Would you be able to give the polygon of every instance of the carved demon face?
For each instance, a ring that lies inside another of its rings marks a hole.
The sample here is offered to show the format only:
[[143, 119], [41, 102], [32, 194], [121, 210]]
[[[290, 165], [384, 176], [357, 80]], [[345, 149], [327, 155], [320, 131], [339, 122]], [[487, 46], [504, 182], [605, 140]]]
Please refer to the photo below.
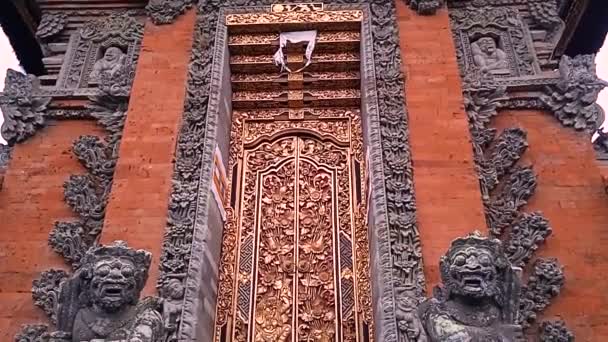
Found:
[[478, 298], [495, 296], [498, 286], [498, 279], [499, 271], [495, 262], [495, 257], [491, 251], [485, 248], [474, 247], [468, 246], [455, 251], [448, 256], [447, 265], [444, 265], [449, 280], [445, 283], [449, 288], [451, 293], [468, 297]]
[[488, 55], [491, 55], [495, 53], [497, 48], [496, 43], [493, 38], [487, 37], [483, 37], [478, 40], [478, 44], [482, 52], [483, 52]]
[[123, 308], [124, 306], [136, 303], [139, 296], [136, 277], [136, 270], [134, 265], [131, 260], [116, 257], [101, 260], [95, 263], [89, 289], [89, 293], [94, 304], [106, 312], [114, 312]]

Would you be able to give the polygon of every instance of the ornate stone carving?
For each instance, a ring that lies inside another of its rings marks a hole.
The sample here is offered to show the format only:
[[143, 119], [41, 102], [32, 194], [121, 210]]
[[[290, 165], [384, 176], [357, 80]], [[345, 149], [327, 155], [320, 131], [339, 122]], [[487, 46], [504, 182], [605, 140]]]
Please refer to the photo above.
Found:
[[495, 40], [491, 37], [482, 37], [471, 44], [471, 49], [475, 63], [480, 69], [499, 74], [509, 74], [509, 69], [507, 55], [502, 49], [498, 48]]
[[42, 18], [39, 24], [37, 29], [36, 36], [41, 39], [49, 39], [53, 37], [63, 31], [68, 21], [68, 17], [67, 13], [62, 11], [58, 12], [47, 12], [43, 13]]
[[91, 238], [82, 222], [77, 221], [75, 222], [56, 222], [49, 235], [49, 240], [48, 240], [50, 247], [64, 258], [66, 262], [74, 267], [78, 267], [83, 256], [86, 251], [91, 245]]
[[0, 94], [0, 105], [4, 118], [1, 131], [4, 139], [11, 145], [25, 140], [34, 134], [36, 130], [43, 126], [45, 121], [44, 116], [44, 112], [51, 98], [43, 98], [36, 96], [36, 92], [39, 88], [39, 81], [34, 75], [26, 75], [9, 68], [6, 75], [4, 92]]
[[507, 256], [512, 264], [519, 267], [525, 267], [538, 248], [548, 237], [553, 232], [547, 219], [543, 217], [541, 213], [524, 213], [520, 219], [511, 228], [509, 233], [510, 235], [506, 249]]
[[59, 88], [86, 88], [93, 87], [101, 82], [99, 78], [104, 74], [110, 74], [110, 76], [122, 76], [122, 67], [126, 66], [135, 65], [139, 54], [139, 49], [143, 35], [143, 24], [125, 12], [116, 12], [107, 17], [86, 23], [78, 32], [72, 35], [70, 43], [71, 48], [66, 54], [66, 60], [57, 84]]
[[549, 0], [547, 1], [537, 1], [539, 2], [531, 1], [528, 2], [528, 8], [531, 16], [536, 24], [546, 29], [552, 30], [559, 26], [562, 22], [559, 16], [557, 4], [557, 0]]
[[114, 46], [110, 46], [105, 50], [102, 58], [96, 61], [91, 72], [89, 76], [89, 83], [97, 83], [102, 74], [106, 74], [110, 77], [116, 76], [124, 67], [126, 60], [126, 56], [119, 47]]
[[443, 286], [437, 288], [433, 298], [422, 303], [418, 309], [419, 317], [426, 333], [426, 339], [432, 342], [455, 341], [480, 341], [511, 342], [524, 341], [523, 328], [516, 320], [517, 316], [520, 287], [518, 276], [508, 260], [499, 240], [486, 238], [473, 234], [468, 237], [455, 240], [445, 256], [441, 258], [440, 267]]
[[571, 126], [578, 130], [586, 130], [593, 133], [597, 128], [598, 124], [598, 117], [602, 110], [596, 102], [600, 91], [608, 85], [608, 82], [599, 79], [596, 73], [595, 55], [583, 55], [572, 57], [564, 55], [560, 61], [559, 68], [561, 79], [557, 84], [546, 88], [546, 95], [541, 95], [540, 99], [545, 106], [550, 109], [556, 118], [565, 126]]
[[[366, 109], [371, 118], [371, 177], [376, 192], [371, 197], [377, 212], [373, 225], [378, 241], [373, 255], [378, 255], [377, 272], [378, 304], [391, 309], [397, 299], [413, 309], [425, 292], [424, 276], [422, 269], [420, 241], [415, 218], [415, 202], [405, 106], [403, 76], [401, 72], [399, 51], [395, 9], [393, 1], [377, 0], [370, 5], [369, 20], [372, 25], [364, 24], [365, 39], [373, 40], [373, 57], [370, 48], [365, 58]], [[216, 30], [221, 7], [256, 5], [271, 5], [271, 1], [240, 1], [207, 1], [199, 4], [185, 110], [176, 150], [176, 162], [172, 194], [169, 206], [167, 230], [160, 267], [161, 271], [159, 288], [170, 278], [184, 279], [185, 287], [184, 304], [178, 338], [188, 340], [196, 338], [196, 311], [200, 302], [197, 285], [202, 277], [202, 259], [189, 256], [205, 254], [205, 237], [208, 232], [205, 210], [199, 208], [207, 208], [206, 195], [209, 191], [209, 182], [215, 142], [213, 138], [217, 117], [219, 81], [221, 77], [219, 66], [212, 63], [222, 61], [225, 33]], [[393, 309], [381, 311], [381, 317], [376, 318], [378, 339], [386, 342], [407, 341], [404, 329], [397, 331], [397, 321]], [[340, 0], [333, 3], [358, 3], [353, 0]], [[397, 245], [401, 247], [397, 252], [390, 249]], [[400, 325], [409, 325], [409, 321], [401, 320]], [[335, 6], [336, 10], [354, 7]], [[396, 299], [395, 287], [401, 289]], [[333, 9], [332, 5], [325, 3], [326, 8]]]
[[[477, 69], [485, 69], [502, 77], [516, 77], [536, 74], [540, 72], [540, 68], [534, 54], [534, 48], [531, 44], [532, 40], [528, 28], [525, 24], [519, 11], [515, 8], [485, 5], [480, 7], [469, 3], [467, 6], [450, 8], [450, 15], [459, 64], [461, 65], [461, 72], [463, 76], [473, 72]], [[479, 43], [481, 38], [482, 43], [489, 47], [488, 52], [483, 52]], [[491, 52], [491, 39], [494, 44], [494, 52]], [[493, 67], [488, 68], [487, 64]]]
[[540, 342], [574, 342], [575, 340], [574, 334], [569, 330], [563, 320], [557, 320], [553, 321], [545, 321], [541, 323], [540, 328]]
[[408, 5], [411, 9], [415, 10], [418, 14], [425, 15], [431, 15], [435, 14], [438, 9], [444, 4], [444, 0], [405, 0], [406, 5]]
[[525, 327], [529, 326], [537, 320], [538, 316], [546, 307], [550, 305], [551, 299], [558, 295], [564, 285], [565, 279], [563, 272], [563, 268], [556, 259], [537, 259], [533, 267], [533, 271], [529, 278], [527, 283], [522, 289], [520, 303], [520, 313], [517, 321]]
[[[536, 188], [536, 177], [531, 167], [524, 167], [516, 165], [528, 147], [525, 131], [519, 128], [507, 128], [496, 138], [496, 129], [487, 128], [492, 118], [498, 114], [498, 109], [511, 105], [506, 87], [498, 86], [494, 83], [495, 78], [487, 73], [471, 73], [465, 80], [465, 105], [468, 115], [473, 144], [474, 158], [480, 179], [480, 184], [487, 222], [491, 234], [504, 240], [506, 254], [511, 264], [524, 268], [533, 257], [534, 253], [552, 232], [549, 223], [540, 213], [522, 213], [521, 210]], [[541, 289], [556, 289], [545, 284], [564, 282], [563, 273], [551, 272], [549, 267], [535, 267], [535, 272], [545, 276], [530, 276], [521, 296], [518, 323], [529, 329], [535, 323], [536, 316], [548, 306], [552, 297]], [[548, 266], [537, 260], [537, 265]], [[533, 330], [527, 329], [531, 335]]]
[[49, 342], [50, 338], [47, 325], [37, 324], [31, 324], [27, 325], [24, 325], [19, 333], [16, 334], [14, 340], [16, 342]]
[[34, 304], [42, 309], [48, 316], [52, 323], [56, 324], [56, 310], [59, 297], [59, 288], [62, 282], [68, 278], [68, 274], [62, 270], [55, 270], [51, 269], [42, 273], [40, 277], [33, 282], [32, 293], [34, 300]]
[[111, 190], [112, 180], [127, 109], [131, 85], [134, 76], [133, 68], [123, 65], [117, 77], [112, 77], [111, 72], [104, 72], [100, 73], [99, 95], [91, 96], [87, 116], [97, 119], [98, 123], [105, 128], [108, 134], [104, 142], [98, 136], [80, 136], [73, 144], [73, 152], [89, 173], [85, 175], [73, 175], [64, 185], [64, 195], [66, 202], [78, 216], [78, 220], [67, 222], [56, 222], [49, 236], [49, 243], [53, 250], [60, 254], [75, 268], [79, 268], [81, 259], [88, 248], [92, 246], [102, 229], [108, 197]]
[[169, 24], [175, 21], [178, 16], [186, 12], [192, 6], [195, 1], [191, 0], [150, 0], [146, 8], [147, 15], [156, 25]]
[[122, 241], [109, 246], [96, 246], [88, 250], [83, 259], [82, 265], [72, 277], [62, 282], [57, 309], [57, 331], [51, 333], [53, 341], [89, 341], [97, 339], [154, 342], [164, 341], [162, 316], [158, 311], [160, 302], [154, 298], [139, 299], [139, 295], [145, 285], [151, 260], [151, 254], [145, 251], [131, 249]]

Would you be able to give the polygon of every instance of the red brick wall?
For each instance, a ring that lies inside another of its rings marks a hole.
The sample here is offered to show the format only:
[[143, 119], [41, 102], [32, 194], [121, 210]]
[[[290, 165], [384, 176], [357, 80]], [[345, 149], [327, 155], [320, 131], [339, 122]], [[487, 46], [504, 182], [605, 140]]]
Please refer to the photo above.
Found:
[[474, 166], [467, 119], [464, 109], [461, 84], [454, 46], [446, 8], [442, 9], [434, 16], [420, 16], [405, 6], [403, 1], [396, 1], [398, 12], [401, 50], [406, 78], [406, 97], [410, 128], [410, 139], [413, 161], [418, 223], [422, 241], [425, 270], [429, 292], [439, 280], [438, 260], [446, 251], [453, 239], [467, 234], [476, 229], [485, 230], [486, 224], [484, 218], [478, 179]]
[[495, 128], [520, 127], [528, 132], [529, 147], [521, 162], [525, 164], [532, 164], [538, 177], [538, 186], [535, 194], [525, 208], [526, 212], [540, 210], [549, 220], [553, 229], [553, 234], [541, 249], [539, 255], [549, 257], [557, 257], [565, 267], [566, 285], [563, 292], [547, 312], [547, 317], [562, 316], [575, 332], [577, 341], [606, 341], [608, 334], [608, 276], [608, 250], [605, 244], [608, 239], [608, 196], [605, 192], [602, 180], [593, 149], [586, 134], [577, 132], [573, 129], [563, 127], [551, 114], [535, 111], [502, 111], [493, 122]]
[[108, 243], [115, 240], [126, 240], [133, 248], [142, 248], [152, 252], [154, 257], [150, 271], [151, 275], [145, 293], [153, 294], [158, 271], [158, 264], [167, 217], [168, 203], [174, 166], [173, 161], [176, 142], [184, 106], [185, 90], [194, 29], [195, 13], [192, 9], [171, 25], [157, 26], [148, 21], [145, 27], [144, 37], [132, 92], [111, 194], [108, 205], [104, 228], [102, 234], [102, 243]]
[[63, 258], [52, 251], [48, 244], [48, 237], [55, 221], [74, 217], [72, 211], [64, 201], [63, 194], [63, 184], [71, 174], [83, 174], [87, 171], [82, 167], [72, 152], [72, 142], [81, 135], [88, 134], [103, 136], [105, 132], [93, 122], [81, 121], [62, 121], [42, 129], [32, 138], [14, 147], [11, 161], [5, 175], [3, 186], [0, 195], [0, 341], [11, 341], [22, 324], [44, 321], [46, 316], [41, 310], [34, 306], [31, 293], [32, 281], [38, 277], [42, 271], [52, 268], [67, 268]]

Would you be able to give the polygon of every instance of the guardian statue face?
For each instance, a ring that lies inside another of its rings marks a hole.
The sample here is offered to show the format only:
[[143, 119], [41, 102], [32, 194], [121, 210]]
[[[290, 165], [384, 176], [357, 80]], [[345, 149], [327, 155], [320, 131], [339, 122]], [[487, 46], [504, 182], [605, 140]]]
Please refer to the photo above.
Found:
[[477, 299], [488, 297], [493, 297], [501, 294], [500, 285], [504, 280], [508, 268], [510, 267], [505, 255], [502, 251], [500, 242], [492, 239], [484, 239], [474, 236], [469, 236], [467, 238], [456, 240], [446, 255], [441, 260], [440, 266], [443, 281], [448, 291], [452, 295], [457, 295]]
[[457, 251], [449, 258], [449, 275], [452, 280], [448, 283], [453, 286], [450, 289], [452, 293], [474, 297], [488, 297], [494, 295], [497, 284], [497, 275], [498, 271], [493, 261], [495, 257], [490, 251], [482, 248], [468, 247]]
[[105, 311], [112, 312], [119, 310], [127, 305], [134, 305], [137, 301], [139, 294], [135, 274], [136, 270], [132, 261], [116, 257], [100, 260], [94, 265], [93, 274], [90, 284], [90, 294], [92, 297], [93, 304], [97, 306]]

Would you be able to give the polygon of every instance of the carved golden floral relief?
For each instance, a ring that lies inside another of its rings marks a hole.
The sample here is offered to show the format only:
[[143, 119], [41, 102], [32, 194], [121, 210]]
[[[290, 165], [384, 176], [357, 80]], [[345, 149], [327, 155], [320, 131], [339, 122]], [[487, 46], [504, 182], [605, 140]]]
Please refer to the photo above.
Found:
[[[256, 46], [256, 51], [241, 47], [231, 47], [232, 89], [232, 122], [228, 176], [233, 186], [224, 233], [215, 336], [214, 342], [339, 342], [369, 342], [373, 340], [369, 262], [364, 155], [360, 108], [359, 29], [348, 22], [361, 20], [361, 11], [304, 11], [292, 6], [294, 10], [227, 15], [230, 45], [274, 45], [278, 38], [277, 30], [241, 30], [239, 25], [257, 25], [300, 22], [343, 22], [334, 29], [319, 32], [318, 39], [326, 48], [314, 53], [310, 70], [281, 74], [265, 47]], [[287, 58], [301, 57], [289, 50]], [[241, 64], [256, 64], [250, 68]]]

